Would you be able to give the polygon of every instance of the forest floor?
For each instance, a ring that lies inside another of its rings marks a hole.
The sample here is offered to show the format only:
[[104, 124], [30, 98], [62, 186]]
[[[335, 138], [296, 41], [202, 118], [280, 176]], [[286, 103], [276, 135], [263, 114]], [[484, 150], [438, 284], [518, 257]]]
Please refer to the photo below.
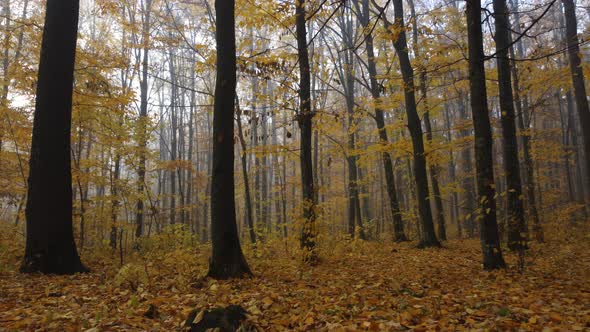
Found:
[[[522, 274], [517, 269], [517, 255], [510, 253], [505, 254], [510, 268], [503, 271], [483, 272], [478, 240], [453, 240], [446, 243], [443, 249], [415, 249], [411, 243], [395, 244], [384, 242], [347, 242], [323, 251], [321, 264], [312, 268], [303, 267], [283, 245], [268, 246], [255, 252], [249, 249], [245, 252], [255, 276], [249, 279], [225, 281], [203, 280], [208, 252], [206, 247], [179, 248], [160, 255], [152, 254], [127, 259], [131, 262], [121, 269], [117, 258], [84, 253], [83, 259], [94, 272], [88, 274], [71, 276], [22, 275], [17, 273], [18, 261], [0, 241], [0, 331], [178, 331], [191, 310], [238, 304], [249, 312], [249, 321], [261, 330], [352, 331], [361, 330], [384, 331], [441, 331], [464, 330], [499, 331], [522, 330], [545, 331], [590, 331], [590, 232], [583, 230], [570, 241], [549, 239], [545, 244], [532, 243], [526, 258], [526, 269]], [[150, 306], [157, 309], [156, 315], [145, 315]]]

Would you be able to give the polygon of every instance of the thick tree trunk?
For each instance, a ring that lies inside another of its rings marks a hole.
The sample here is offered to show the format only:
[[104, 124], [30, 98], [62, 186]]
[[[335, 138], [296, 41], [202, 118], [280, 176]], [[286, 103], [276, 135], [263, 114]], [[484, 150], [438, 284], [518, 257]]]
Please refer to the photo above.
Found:
[[235, 15], [235, 0], [215, 0], [216, 16], [217, 68], [214, 108], [213, 131], [213, 163], [211, 187], [211, 223], [212, 255], [209, 262], [208, 276], [217, 279], [224, 279], [238, 277], [251, 274], [250, 270], [241, 249], [236, 222], [234, 172], [234, 111], [236, 95], [236, 60]]
[[586, 203], [586, 208], [590, 210], [590, 110], [585, 88], [584, 75], [581, 63], [581, 55], [579, 45], [579, 40], [577, 32], [577, 20], [575, 12], [575, 5], [573, 0], [562, 0], [564, 7], [566, 31], [566, 39], [575, 99], [580, 123], [582, 129], [586, 169], [585, 175]]
[[518, 144], [516, 132], [515, 114], [510, 61], [508, 57], [511, 41], [508, 8], [505, 0], [494, 0], [493, 3], [496, 34], [495, 33], [498, 80], [499, 98], [502, 128], [504, 168], [506, 183], [508, 242], [508, 247], [512, 250], [522, 250], [527, 247], [527, 229], [525, 221], [522, 197], [522, 187], [520, 173], [520, 167], [518, 155]]
[[79, 0], [48, 0], [39, 67], [33, 129], [28, 186], [28, 199], [26, 207], [27, 230], [25, 255], [20, 269], [22, 273], [69, 274], [88, 271], [79, 258], [73, 234], [72, 215], [71, 139], [71, 125], [73, 80], [79, 10]]
[[475, 146], [478, 194], [481, 241], [483, 256], [483, 265], [485, 270], [490, 270], [506, 267], [500, 245], [496, 215], [495, 189], [492, 150], [493, 141], [488, 109], [485, 77], [483, 43], [483, 36], [481, 24], [481, 0], [467, 0], [466, 8], [469, 54], [469, 71], [472, 115], [475, 134]]
[[314, 185], [312, 154], [312, 120], [314, 116], [311, 107], [311, 91], [310, 68], [307, 41], [305, 0], [298, 0], [295, 5], [296, 9], [296, 29], [298, 52], [300, 78], [299, 87], [299, 97], [300, 101], [299, 110], [297, 117], [301, 132], [300, 149], [300, 164], [301, 170], [303, 215], [304, 221], [301, 237], [301, 247], [304, 251], [304, 259], [307, 263], [314, 264], [317, 260], [316, 238], [317, 234], [316, 225], [316, 207], [317, 203]]
[[572, 149], [574, 152], [576, 163], [575, 161], [576, 177], [577, 178], [576, 185], [576, 200], [581, 203], [584, 199], [586, 190], [582, 180], [584, 176], [582, 168], [583, 161], [583, 157], [580, 152], [578, 139], [579, 133], [578, 129], [576, 125], [576, 120], [575, 114], [573, 97], [571, 92], [567, 91], [565, 94], [566, 106], [568, 117], [568, 122], [571, 124], [569, 130], [570, 128], [571, 141]]

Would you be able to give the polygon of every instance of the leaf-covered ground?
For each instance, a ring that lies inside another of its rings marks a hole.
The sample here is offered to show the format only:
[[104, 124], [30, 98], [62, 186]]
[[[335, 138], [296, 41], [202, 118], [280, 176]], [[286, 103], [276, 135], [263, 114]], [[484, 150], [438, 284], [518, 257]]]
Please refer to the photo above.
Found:
[[[415, 249], [411, 244], [359, 243], [340, 244], [330, 251], [324, 250], [322, 264], [313, 268], [304, 268], [280, 245], [246, 254], [256, 276], [246, 280], [218, 281], [198, 278], [205, 273], [207, 252], [205, 247], [175, 250], [160, 256], [138, 258], [121, 269], [116, 259], [85, 258], [94, 271], [90, 274], [71, 276], [24, 276], [16, 272], [17, 261], [1, 257], [5, 268], [0, 270], [0, 331], [177, 331], [191, 310], [238, 304], [249, 310], [249, 320], [261, 330], [354, 331], [358, 330], [389, 331], [492, 330], [577, 331], [590, 330], [590, 237], [586, 231], [573, 241], [550, 241], [544, 244], [533, 244], [527, 254], [525, 273], [516, 272], [516, 255], [507, 254], [510, 270], [489, 273], [481, 270], [479, 245], [476, 240], [450, 241], [441, 249]], [[151, 304], [158, 310], [153, 319], [145, 316]]]

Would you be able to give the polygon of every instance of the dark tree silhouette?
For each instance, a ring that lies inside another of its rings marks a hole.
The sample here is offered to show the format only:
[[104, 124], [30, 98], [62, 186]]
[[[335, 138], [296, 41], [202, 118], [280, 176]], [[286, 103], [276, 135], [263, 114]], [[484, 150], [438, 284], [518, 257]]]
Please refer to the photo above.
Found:
[[242, 252], [237, 229], [235, 208], [234, 161], [234, 111], [236, 96], [236, 69], [235, 22], [235, 0], [215, 0], [216, 16], [217, 68], [214, 107], [213, 130], [213, 167], [211, 185], [211, 223], [212, 255], [210, 259], [208, 276], [217, 279], [224, 279], [240, 277], [252, 274]]
[[303, 203], [303, 212], [304, 222], [301, 237], [301, 247], [305, 252], [305, 260], [310, 263], [314, 263], [317, 259], [317, 255], [315, 246], [316, 236], [315, 224], [316, 220], [315, 209], [317, 202], [317, 197], [314, 193], [314, 183], [312, 163], [312, 121], [314, 114], [311, 108], [311, 78], [307, 41], [305, 0], [296, 0], [296, 30], [300, 76], [299, 93], [300, 103], [298, 117], [298, 121], [301, 132], [301, 146], [300, 161], [302, 185]]
[[[141, 63], [140, 98], [140, 108], [138, 124], [139, 158], [139, 166], [137, 170], [138, 178], [137, 184], [139, 193], [143, 195], [145, 188], [146, 162], [147, 137], [148, 105], [148, 79], [150, 40], [150, 27], [152, 0], [146, 0], [145, 2], [142, 26], [142, 31], [143, 55]], [[136, 224], [135, 235], [137, 239], [143, 235], [145, 210], [143, 199], [141, 196], [136, 203]]]
[[28, 198], [26, 208], [27, 231], [25, 255], [20, 269], [22, 273], [69, 274], [89, 271], [80, 261], [73, 234], [72, 215], [71, 141], [71, 125], [73, 80], [78, 24], [79, 0], [48, 0], [46, 13], [38, 75], [28, 184]]
[[573, 0], [562, 0], [564, 7], [566, 30], [566, 37], [571, 74], [573, 83], [575, 100], [583, 136], [584, 149], [586, 166], [585, 182], [586, 190], [586, 203], [587, 209], [590, 209], [590, 110], [585, 88], [584, 73], [581, 64], [581, 60], [579, 44], [579, 40], [577, 32], [577, 20], [575, 12], [575, 5]]
[[518, 151], [518, 143], [516, 135], [516, 128], [514, 102], [512, 87], [511, 67], [508, 55], [511, 43], [508, 11], [506, 0], [493, 0], [496, 35], [495, 33], [498, 80], [499, 96], [501, 116], [503, 143], [504, 171], [506, 175], [508, 223], [508, 247], [512, 250], [520, 250], [526, 247], [526, 225], [524, 217], [524, 209], [522, 197], [522, 187]]
[[[418, 207], [422, 229], [422, 238], [419, 245], [421, 247], [431, 247], [441, 246], [436, 236], [429, 198], [429, 188], [427, 172], [427, 167], [421, 122], [420, 118], [418, 114], [415, 96], [414, 72], [409, 58], [407, 42], [404, 23], [403, 0], [393, 0], [394, 8], [395, 25], [401, 28], [396, 40], [392, 43], [397, 53], [404, 85], [404, 93], [408, 127], [411, 136], [413, 148], [414, 170], [414, 175], [417, 192]], [[439, 207], [441, 211], [443, 207]]]
[[481, 21], [481, 0], [467, 0], [466, 5], [467, 24], [469, 55], [469, 75], [471, 98], [472, 117], [474, 126], [476, 169], [479, 209], [480, 231], [484, 270], [503, 268], [505, 264], [500, 246], [496, 213], [496, 208], [492, 152], [493, 140], [488, 110], [484, 63], [483, 41]]

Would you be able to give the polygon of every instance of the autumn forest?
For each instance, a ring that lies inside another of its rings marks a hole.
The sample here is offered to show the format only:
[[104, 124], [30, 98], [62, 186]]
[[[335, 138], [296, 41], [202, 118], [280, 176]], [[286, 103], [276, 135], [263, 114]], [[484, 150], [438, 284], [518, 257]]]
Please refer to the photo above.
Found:
[[590, 87], [590, 1], [579, 0], [0, 0], [0, 331], [32, 331], [590, 331]]

